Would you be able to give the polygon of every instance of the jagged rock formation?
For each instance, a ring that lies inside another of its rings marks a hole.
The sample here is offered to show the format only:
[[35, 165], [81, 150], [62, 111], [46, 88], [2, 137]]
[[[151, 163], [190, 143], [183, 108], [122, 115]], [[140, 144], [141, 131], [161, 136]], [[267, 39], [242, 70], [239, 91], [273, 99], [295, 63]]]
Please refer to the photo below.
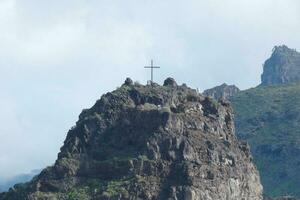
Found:
[[265, 85], [271, 85], [282, 84], [300, 81], [300, 54], [296, 50], [290, 49], [287, 46], [283, 45], [281, 46], [275, 46], [273, 50], [273, 52], [271, 56], [264, 64], [264, 65], [263, 73], [261, 77], [262, 83], [260, 84]]
[[262, 188], [257, 170], [253, 164], [248, 145], [237, 140], [234, 131], [234, 123], [231, 106], [223, 101], [217, 102], [209, 97], [205, 97], [184, 85], [179, 87], [173, 79], [166, 80], [163, 87], [156, 84], [146, 86], [135, 84], [128, 78], [125, 84], [117, 90], [102, 96], [93, 107], [81, 113], [75, 127], [70, 130], [54, 165], [45, 169], [29, 183], [17, 185], [8, 192], [0, 195], [0, 200], [72, 200], [76, 199], [119, 200], [234, 200], [262, 200]]
[[234, 85], [228, 85], [225, 83], [219, 86], [213, 87], [215, 88], [208, 89], [203, 92], [204, 95], [209, 96], [217, 100], [222, 99], [228, 100], [228, 99], [236, 94], [240, 91], [239, 88]]

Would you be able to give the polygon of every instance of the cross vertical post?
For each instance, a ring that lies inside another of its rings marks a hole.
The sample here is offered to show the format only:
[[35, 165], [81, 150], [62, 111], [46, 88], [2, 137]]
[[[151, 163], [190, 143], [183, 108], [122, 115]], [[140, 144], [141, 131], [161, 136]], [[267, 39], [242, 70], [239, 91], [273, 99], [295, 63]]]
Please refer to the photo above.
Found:
[[151, 86], [153, 82], [153, 69], [157, 68], [161, 68], [158, 66], [154, 66], [153, 61], [151, 58], [151, 65], [150, 66], [146, 66], [143, 68], [150, 68], [151, 70]]
[[151, 82], [153, 82], [153, 60], [151, 60]]

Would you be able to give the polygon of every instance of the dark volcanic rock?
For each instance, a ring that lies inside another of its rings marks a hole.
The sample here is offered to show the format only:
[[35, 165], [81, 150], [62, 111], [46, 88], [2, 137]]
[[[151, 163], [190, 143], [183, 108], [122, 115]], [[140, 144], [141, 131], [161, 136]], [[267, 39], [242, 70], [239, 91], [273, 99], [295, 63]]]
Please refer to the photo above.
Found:
[[133, 84], [133, 83], [132, 79], [128, 78], [127, 77], [124, 83], [125, 85], [129, 86]]
[[163, 86], [167, 86], [176, 87], [177, 85], [176, 81], [172, 78], [167, 78], [164, 82]]
[[127, 84], [116, 90], [102, 96], [93, 107], [81, 113], [75, 127], [70, 130], [54, 166], [45, 169], [29, 183], [15, 186], [7, 193], [0, 195], [0, 200], [54, 200], [58, 199], [137, 200], [237, 200], [262, 200], [262, 188], [257, 170], [253, 164], [249, 149], [247, 144], [239, 142], [235, 136], [232, 109], [228, 104], [216, 101], [201, 95], [186, 86], [166, 87], [156, 85], [148, 86]]
[[260, 84], [264, 85], [268, 85], [283, 84], [292, 82], [296, 82], [300, 81], [300, 53], [293, 49], [289, 49], [287, 46], [283, 45], [284, 46], [276, 46], [274, 47], [273, 52], [270, 58], [266, 61], [264, 65], [264, 69], [263, 73], [261, 77], [262, 83]]
[[234, 85], [228, 85], [225, 83], [223, 84], [215, 87], [204, 91], [203, 94], [207, 96], [209, 96], [217, 100], [222, 99], [228, 100], [229, 98], [233, 96], [240, 91], [239, 88]]

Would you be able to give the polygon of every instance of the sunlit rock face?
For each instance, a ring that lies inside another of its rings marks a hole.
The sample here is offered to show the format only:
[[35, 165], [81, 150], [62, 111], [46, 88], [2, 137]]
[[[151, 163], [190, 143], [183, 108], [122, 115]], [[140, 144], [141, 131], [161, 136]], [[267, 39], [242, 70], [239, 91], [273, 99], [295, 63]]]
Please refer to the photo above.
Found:
[[293, 49], [291, 49], [284, 45], [280, 46], [275, 46], [273, 50], [273, 52], [271, 56], [264, 64], [264, 65], [263, 73], [261, 77], [262, 83], [260, 84], [265, 85], [271, 85], [284, 84], [294, 82], [299, 82], [300, 80], [300, 53]]
[[134, 84], [131, 80], [127, 79], [125, 84], [113, 92], [103, 95], [92, 108], [85, 110], [80, 114], [78, 122], [68, 133], [54, 166], [45, 169], [29, 183], [15, 186], [7, 193], [0, 195], [1, 200], [27, 199], [32, 200], [80, 199], [115, 200], [155, 200], [258, 200], [262, 199], [262, 189], [258, 172], [253, 164], [248, 145], [238, 141], [235, 135], [233, 115], [230, 105], [223, 101], [218, 102], [201, 94], [185, 85], [178, 86], [174, 79], [167, 79], [163, 87], [157, 84], [146, 85]]

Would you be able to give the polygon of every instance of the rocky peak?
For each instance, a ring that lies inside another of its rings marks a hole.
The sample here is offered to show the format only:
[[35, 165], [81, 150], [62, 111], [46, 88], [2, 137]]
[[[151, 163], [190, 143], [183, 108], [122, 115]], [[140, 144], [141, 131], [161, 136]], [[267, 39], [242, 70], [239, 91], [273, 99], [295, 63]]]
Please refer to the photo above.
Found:
[[[230, 106], [222, 101], [218, 102], [202, 95], [196, 91], [186, 86], [169, 87], [157, 85], [124, 84], [120, 88], [101, 97], [92, 108], [84, 110], [80, 115], [77, 123], [68, 133], [63, 146], [54, 165], [45, 169], [29, 183], [17, 185], [7, 193], [0, 195], [0, 200], [14, 200], [18, 199], [35, 200], [77, 199], [98, 200], [151, 200], [155, 199], [160, 200], [198, 200], [205, 199], [224, 200], [228, 199], [233, 200], [262, 200], [262, 188], [257, 170], [253, 164], [247, 143], [239, 142], [235, 136], [232, 110]], [[175, 86], [174, 82], [169, 79], [166, 85]]]
[[233, 96], [240, 91], [239, 88], [234, 85], [228, 85], [225, 83], [222, 84], [222, 85], [214, 87], [215, 88], [208, 89], [203, 92], [204, 95], [209, 96], [217, 100], [219, 99], [223, 99], [227, 100], [231, 97]]
[[298, 53], [295, 49], [291, 49], [284, 45], [280, 46], [275, 46], [273, 50], [273, 52], [271, 56], [264, 64], [263, 69], [263, 73], [261, 77], [262, 83], [260, 84], [265, 85], [269, 85], [284, 84], [292, 82], [296, 82], [300, 81], [300, 53]]

